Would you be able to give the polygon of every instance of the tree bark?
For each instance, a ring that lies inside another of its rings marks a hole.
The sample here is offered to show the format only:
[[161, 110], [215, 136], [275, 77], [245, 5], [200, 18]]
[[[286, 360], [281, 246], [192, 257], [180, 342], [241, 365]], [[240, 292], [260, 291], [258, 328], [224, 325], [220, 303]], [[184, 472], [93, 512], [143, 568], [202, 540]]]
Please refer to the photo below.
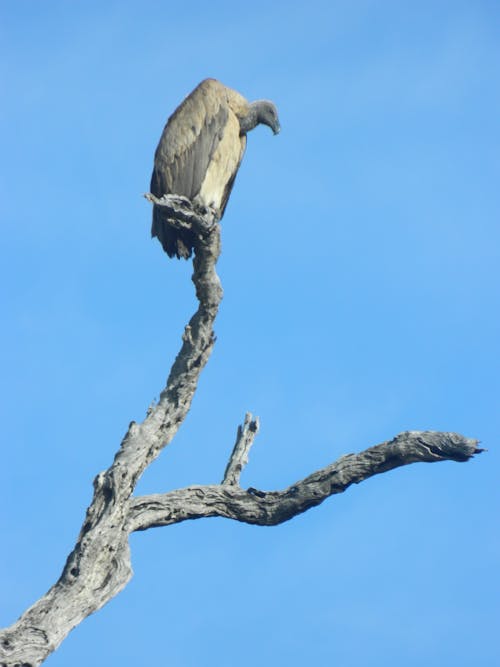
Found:
[[200, 375], [211, 353], [215, 340], [213, 326], [223, 293], [215, 268], [220, 251], [220, 227], [212, 211], [197, 212], [185, 198], [166, 196], [160, 200], [148, 195], [149, 200], [165, 208], [171, 215], [171, 225], [190, 229], [196, 237], [193, 280], [199, 305], [184, 332], [182, 345], [157, 404], [150, 407], [142, 424], [131, 423], [111, 466], [94, 479], [94, 494], [74, 549], [69, 556], [59, 580], [10, 627], [0, 631], [0, 667], [37, 667], [54, 651], [74, 627], [120, 592], [132, 576], [128, 537], [133, 532], [193, 519], [220, 516], [258, 525], [274, 525], [284, 522], [371, 476], [411, 463], [449, 460], [463, 462], [481, 451], [477, 441], [454, 433], [422, 432], [407, 432], [358, 454], [349, 454], [281, 491], [261, 491], [251, 488], [244, 490], [239, 485], [241, 471], [248, 459], [248, 453], [258, 430], [258, 420], [248, 414], [241, 426], [221, 484], [191, 487], [162, 494], [133, 497], [133, 492], [140, 477], [146, 468], [170, 442], [188, 413]]

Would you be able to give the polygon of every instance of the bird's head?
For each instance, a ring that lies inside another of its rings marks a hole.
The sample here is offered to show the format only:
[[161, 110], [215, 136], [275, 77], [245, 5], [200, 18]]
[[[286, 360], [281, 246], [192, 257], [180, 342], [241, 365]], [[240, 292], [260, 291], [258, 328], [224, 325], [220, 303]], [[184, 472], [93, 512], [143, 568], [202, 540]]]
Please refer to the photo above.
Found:
[[258, 123], [260, 124], [264, 124], [270, 127], [275, 135], [280, 132], [280, 124], [276, 107], [271, 101], [266, 100], [257, 101]]
[[250, 103], [246, 116], [240, 117], [240, 123], [241, 133], [245, 134], [253, 129], [260, 124], [264, 124], [268, 126], [272, 129], [274, 134], [278, 134], [280, 130], [280, 125], [277, 110], [274, 104], [267, 100], [260, 100]]

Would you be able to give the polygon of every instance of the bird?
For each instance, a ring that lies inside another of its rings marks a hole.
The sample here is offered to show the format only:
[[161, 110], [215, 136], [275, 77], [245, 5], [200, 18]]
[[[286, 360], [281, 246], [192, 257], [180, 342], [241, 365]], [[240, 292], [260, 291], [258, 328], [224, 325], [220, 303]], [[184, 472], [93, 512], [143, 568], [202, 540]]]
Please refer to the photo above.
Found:
[[[168, 119], [155, 152], [150, 191], [157, 199], [166, 194], [186, 196], [194, 206], [202, 210], [211, 209], [218, 220], [222, 219], [246, 146], [246, 134], [260, 124], [267, 125], [277, 135], [281, 129], [276, 107], [270, 100], [258, 100], [250, 103], [239, 93], [213, 78], [207, 78], [200, 83], [184, 100]], [[194, 250], [193, 238], [189, 230], [178, 230], [167, 224], [161, 207], [154, 205], [151, 237], [157, 237], [168, 256], [188, 259]]]

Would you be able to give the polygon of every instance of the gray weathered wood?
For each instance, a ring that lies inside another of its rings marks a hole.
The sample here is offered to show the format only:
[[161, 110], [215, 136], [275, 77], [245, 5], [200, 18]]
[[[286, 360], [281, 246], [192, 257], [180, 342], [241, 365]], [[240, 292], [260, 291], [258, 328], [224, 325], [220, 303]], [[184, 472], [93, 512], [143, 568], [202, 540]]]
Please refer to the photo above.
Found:
[[197, 519], [217, 516], [257, 525], [268, 526], [280, 524], [319, 504], [332, 495], [341, 493], [354, 483], [358, 483], [370, 477], [411, 463], [422, 462], [430, 463], [448, 460], [463, 462], [484, 450], [477, 448], [478, 441], [453, 433], [412, 431], [401, 433], [390, 441], [377, 445], [357, 454], [348, 454], [281, 491], [262, 491], [252, 488], [245, 489], [227, 484], [217, 485], [193, 486], [163, 494], [153, 494], [132, 499], [129, 510], [129, 520], [127, 527], [130, 532], [177, 523], [190, 519]]
[[253, 419], [251, 413], [246, 413], [243, 425], [238, 426], [236, 442], [224, 474], [222, 484], [234, 486], [239, 484], [241, 473], [244, 467], [248, 462], [248, 454], [259, 428], [259, 418]]
[[59, 580], [10, 627], [0, 631], [0, 667], [34, 667], [40, 664], [54, 651], [73, 628], [116, 595], [132, 577], [128, 539], [131, 532], [205, 517], [220, 516], [258, 525], [274, 525], [290, 519], [368, 477], [414, 462], [465, 461], [482, 450], [477, 447], [477, 441], [453, 433], [407, 432], [358, 454], [350, 454], [281, 491], [263, 491], [239, 488], [239, 477], [258, 429], [258, 420], [248, 415], [238, 431], [237, 439], [221, 485], [193, 486], [168, 493], [133, 498], [132, 494], [142, 473], [172, 439], [188, 413], [200, 374], [210, 355], [215, 341], [213, 326], [222, 296], [222, 289], [215, 268], [220, 250], [220, 227], [212, 211], [195, 211], [188, 201], [173, 196], [154, 201], [167, 207], [172, 225], [188, 226], [195, 234], [194, 281], [199, 307], [184, 330], [182, 346], [158, 402], [150, 407], [142, 423], [131, 423], [110, 468], [98, 474], [94, 481], [94, 494], [75, 546], [68, 558]]
[[126, 526], [131, 494], [145, 469], [171, 441], [189, 410], [200, 374], [211, 353], [215, 340], [213, 325], [223, 293], [215, 268], [220, 251], [220, 228], [210, 211], [202, 216], [193, 212], [191, 207], [173, 198], [171, 206], [180, 217], [191, 218], [193, 230], [197, 235], [193, 280], [199, 305], [184, 332], [182, 347], [173, 365], [165, 387], [157, 404], [151, 406], [143, 423], [131, 423], [110, 468], [98, 474], [94, 481], [94, 494], [74, 549], [69, 556], [60, 578], [57, 583], [10, 627], [0, 632], [0, 665], [11, 667], [15, 665], [39, 665], [84, 618], [101, 607], [125, 586], [132, 574]]

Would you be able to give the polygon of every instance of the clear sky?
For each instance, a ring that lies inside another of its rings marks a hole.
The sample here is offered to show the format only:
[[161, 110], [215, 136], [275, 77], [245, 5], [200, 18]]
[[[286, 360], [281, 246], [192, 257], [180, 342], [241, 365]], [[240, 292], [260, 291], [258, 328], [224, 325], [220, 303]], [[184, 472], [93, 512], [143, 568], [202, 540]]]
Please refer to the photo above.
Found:
[[281, 489], [345, 453], [360, 450], [409, 429], [450, 430], [480, 439], [490, 451], [466, 464], [413, 465], [369, 480], [281, 527], [263, 529], [214, 518], [134, 535], [131, 539], [134, 579], [117, 598], [78, 627], [46, 663], [52, 667], [166, 665], [178, 667], [331, 664], [340, 667], [463, 667], [500, 665], [499, 620], [498, 449], [500, 426], [500, 236], [499, 232], [500, 4], [492, 0], [225, 2], [0, 0], [2, 303], [0, 398], [2, 461], [0, 476], [0, 626], [8, 625], [55, 582], [77, 536], [97, 472], [109, 465], [130, 420], [140, 420], [161, 388], [180, 343], [181, 330], [195, 307], [189, 263], [169, 260], [150, 236], [150, 207], [141, 194], [148, 190], [154, 150], [167, 117], [201, 78], [215, 77], [249, 97], [275, 100], [283, 129], [277, 138], [265, 127], [254, 131], [223, 222], [223, 253], [219, 265], [225, 296], [216, 326], [218, 339], [190, 413], [177, 438], [142, 478], [137, 493], [161, 492], [191, 484], [220, 482], [237, 426], [250, 409], [263, 424], [241, 483], [264, 489]]

